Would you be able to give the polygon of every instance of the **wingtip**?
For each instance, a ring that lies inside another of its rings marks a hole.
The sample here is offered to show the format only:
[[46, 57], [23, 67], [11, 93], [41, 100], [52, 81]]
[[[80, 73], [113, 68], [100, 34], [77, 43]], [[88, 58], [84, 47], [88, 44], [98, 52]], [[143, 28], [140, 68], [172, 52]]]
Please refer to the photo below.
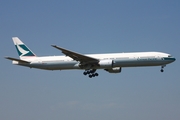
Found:
[[57, 46], [52, 44], [52, 45], [50, 46], [55, 47]]
[[7, 59], [10, 57], [6, 56], [3, 58]]

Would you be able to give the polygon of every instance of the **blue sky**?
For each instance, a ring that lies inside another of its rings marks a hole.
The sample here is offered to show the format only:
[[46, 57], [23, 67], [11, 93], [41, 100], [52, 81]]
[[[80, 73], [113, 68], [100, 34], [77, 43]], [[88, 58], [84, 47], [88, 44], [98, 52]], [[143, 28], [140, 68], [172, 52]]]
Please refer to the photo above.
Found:
[[[50, 1], [46, 0], [42, 1], [7, 0], [0, 3], [0, 38], [2, 43], [0, 45], [1, 66], [0, 79], [0, 119], [12, 120], [30, 120], [34, 119], [43, 120], [48, 120], [50, 119], [57, 120], [61, 119], [66, 120], [101, 120], [99, 119], [107, 120], [111, 119], [116, 120], [122, 119], [127, 120], [138, 120], [142, 119], [151, 120], [168, 120], [172, 119], [176, 120], [180, 119], [180, 80], [179, 68], [180, 64], [179, 60], [180, 28], [180, 0], [174, 0], [170, 1], [164, 0], [153, 0], [149, 1], [143, 0], [93, 0], [89, 1], [83, 0]], [[79, 70], [59, 71], [49, 71], [33, 69], [12, 65], [10, 61], [4, 59], [4, 56], [10, 56], [18, 58], [18, 56], [11, 38], [15, 36], [19, 37], [35, 53], [39, 56], [52, 55], [61, 55], [63, 54], [49, 45], [54, 44], [81, 53], [100, 53], [123, 52], [146, 51], [157, 51], [169, 53], [176, 57], [177, 60], [173, 63], [166, 66], [164, 74], [160, 72], [160, 67], [123, 68], [121, 74], [111, 74], [101, 70], [98, 71], [101, 76], [91, 79], [82, 75], [83, 71]]]

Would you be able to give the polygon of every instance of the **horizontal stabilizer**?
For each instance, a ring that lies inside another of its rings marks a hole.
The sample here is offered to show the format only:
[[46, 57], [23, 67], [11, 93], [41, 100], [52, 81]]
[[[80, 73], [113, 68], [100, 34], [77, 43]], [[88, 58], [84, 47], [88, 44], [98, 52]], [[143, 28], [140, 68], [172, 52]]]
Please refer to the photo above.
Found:
[[23, 63], [30, 63], [30, 62], [22, 60], [16, 58], [8, 57], [4, 57], [7, 59], [20, 62]]

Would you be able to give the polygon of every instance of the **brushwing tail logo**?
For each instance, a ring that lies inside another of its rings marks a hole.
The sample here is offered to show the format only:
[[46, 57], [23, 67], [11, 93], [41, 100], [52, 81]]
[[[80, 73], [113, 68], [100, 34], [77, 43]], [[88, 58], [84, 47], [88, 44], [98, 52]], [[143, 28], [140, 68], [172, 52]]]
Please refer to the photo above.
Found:
[[17, 44], [17, 48], [20, 53], [21, 53], [20, 56], [24, 56], [28, 53], [30, 52], [28, 51], [27, 51], [22, 48], [18, 45]]
[[20, 58], [23, 57], [28, 57], [37, 56], [22, 42], [18, 37], [14, 37], [12, 38], [16, 49]]

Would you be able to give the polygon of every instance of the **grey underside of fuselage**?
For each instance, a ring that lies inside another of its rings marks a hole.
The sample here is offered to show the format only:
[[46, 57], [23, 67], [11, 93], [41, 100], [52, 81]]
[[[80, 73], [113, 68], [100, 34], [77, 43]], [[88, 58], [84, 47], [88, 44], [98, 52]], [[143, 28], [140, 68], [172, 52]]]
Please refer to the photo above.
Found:
[[[167, 60], [139, 60], [135, 59], [123, 60], [115, 59], [117, 60], [113, 60], [113, 62], [112, 66], [103, 67], [99, 66], [95, 66], [90, 69], [106, 69], [116, 67], [133, 67], [150, 66], [160, 66], [165, 65], [171, 62]], [[79, 67], [79, 62], [75, 61], [71, 61], [57, 62], [58, 61], [54, 62], [38, 63], [29, 64], [19, 63], [18, 65], [24, 66], [32, 68], [35, 68], [49, 70], [59, 70], [76, 69], [83, 69]]]

